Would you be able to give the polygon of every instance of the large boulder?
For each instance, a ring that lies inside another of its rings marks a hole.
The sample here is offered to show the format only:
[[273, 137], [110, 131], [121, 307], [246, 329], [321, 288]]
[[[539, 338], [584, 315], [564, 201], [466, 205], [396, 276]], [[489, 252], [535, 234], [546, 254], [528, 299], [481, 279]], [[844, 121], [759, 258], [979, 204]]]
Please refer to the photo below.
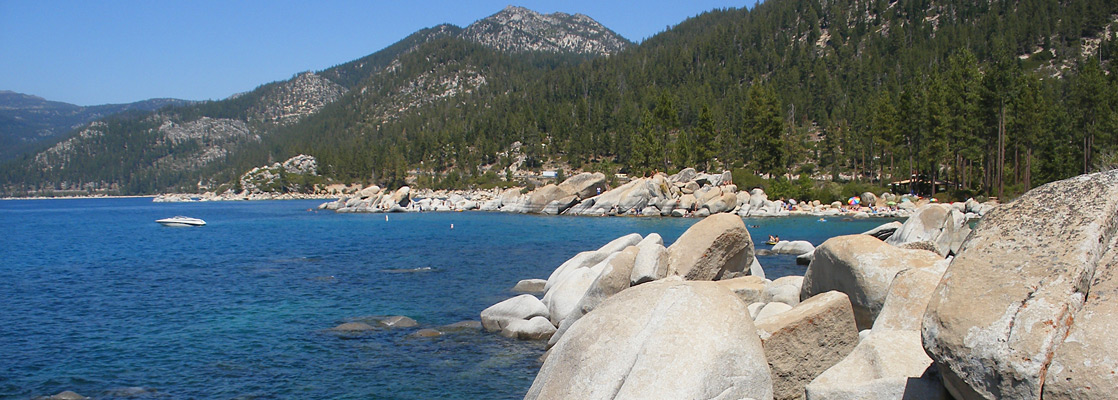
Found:
[[547, 315], [553, 324], [557, 325], [563, 320], [567, 318], [578, 309], [578, 304], [610, 259], [608, 256], [604, 261], [592, 268], [579, 268], [565, 275], [564, 279], [547, 291], [543, 299], [548, 311]]
[[896, 274], [906, 269], [931, 267], [942, 258], [936, 254], [923, 250], [909, 250], [897, 248], [868, 235], [846, 235], [829, 239], [819, 246], [814, 253], [815, 257], [805, 274], [800, 299], [804, 300], [817, 294], [832, 290], [836, 290], [847, 294], [851, 300], [859, 329], [869, 329], [881, 310], [890, 285]]
[[401, 207], [406, 207], [410, 204], [411, 200], [411, 192], [410, 187], [404, 186], [399, 188], [396, 192], [394, 192], [390, 198], [392, 203], [397, 205]]
[[596, 251], [590, 251], [582, 252], [573, 257], [556, 268], [549, 276], [545, 285], [545, 290], [549, 290], [559, 282], [563, 280], [566, 274], [580, 268], [587, 268], [595, 266], [611, 255], [624, 249], [630, 246], [635, 245], [642, 241], [642, 237], [638, 233], [633, 233], [618, 238], [604, 245]]
[[909, 330], [918, 331], [927, 305], [946, 268], [947, 260], [940, 260], [933, 267], [925, 268], [915, 268], [902, 271], [895, 276], [890, 285], [886, 299], [880, 312], [873, 325], [873, 330]]
[[752, 240], [742, 219], [734, 214], [718, 214], [706, 218], [693, 225], [668, 248], [668, 274], [681, 276], [688, 280], [715, 280], [745, 275], [748, 273], [750, 264], [754, 257]]
[[567, 194], [575, 196], [579, 199], [587, 199], [595, 196], [606, 190], [606, 179], [605, 175], [599, 172], [595, 173], [584, 172], [568, 178], [557, 186], [558, 188]]
[[717, 281], [721, 286], [733, 292], [746, 304], [750, 304], [764, 301], [766, 285], [766, 281], [763, 277], [751, 276], [744, 276], [736, 278]]
[[799, 255], [813, 252], [816, 248], [809, 242], [800, 240], [798, 241], [784, 241], [782, 240], [775, 244], [771, 250], [774, 254], [782, 254]]
[[500, 331], [500, 335], [511, 338], [526, 340], [545, 340], [550, 338], [557, 330], [546, 317], [540, 316], [535, 316], [530, 319], [524, 320], [515, 320], [509, 323], [505, 328]]
[[965, 215], [947, 205], [939, 204], [931, 204], [918, 208], [915, 212], [902, 226], [886, 239], [887, 243], [898, 246], [910, 242], [930, 241], [935, 243], [940, 255], [957, 254], [959, 248], [970, 232]]
[[922, 321], [923, 346], [937, 364], [951, 394], [960, 399], [993, 398], [1038, 399], [1091, 399], [1112, 398], [1118, 385], [1118, 347], [1113, 344], [1118, 318], [1118, 253], [1118, 169], [1047, 184], [1030, 191], [1010, 203], [998, 206], [987, 214], [949, 267], [933, 294]]
[[774, 399], [801, 399], [806, 384], [845, 357], [854, 349], [859, 339], [850, 302], [846, 294], [832, 291], [814, 296], [788, 311], [766, 318], [758, 318], [755, 323], [763, 344], [773, 380]]
[[517, 282], [511, 290], [515, 292], [528, 293], [544, 293], [547, 281], [542, 279], [525, 279]]
[[578, 313], [585, 314], [590, 312], [608, 298], [630, 287], [632, 283], [630, 279], [634, 264], [639, 248], [635, 246], [630, 246], [611, 258], [587, 290], [578, 306]]
[[[573, 196], [553, 184], [550, 184], [532, 191], [526, 196], [521, 198], [520, 202], [511, 206], [508, 211], [523, 213], [541, 213], [550, 203], [562, 200], [568, 200], [568, 203], [573, 203]], [[564, 206], [560, 212], [566, 209]]]
[[631, 285], [636, 285], [660, 279], [667, 275], [668, 257], [668, 252], [662, 243], [662, 239], [659, 234], [651, 233], [646, 238], [636, 245], [638, 252], [635, 259], [630, 278]]
[[501, 330], [508, 326], [512, 321], [521, 320], [527, 320], [537, 316], [548, 317], [548, 309], [540, 300], [530, 294], [525, 294], [505, 300], [487, 308], [481, 312], [481, 319], [483, 327], [490, 332], [496, 332]]
[[846, 358], [828, 369], [805, 386], [805, 399], [810, 400], [888, 400], [907, 399], [934, 400], [947, 399], [943, 387], [930, 370], [931, 360], [920, 349], [920, 335], [918, 331], [892, 330], [872, 333], [863, 339]]
[[892, 221], [885, 224], [883, 224], [861, 234], [872, 236], [880, 240], [886, 240], [904, 225], [898, 221]]
[[669, 177], [669, 180], [673, 183], [678, 183], [685, 184], [694, 180], [698, 175], [697, 171], [693, 168], [687, 167], [689, 168], [685, 168], [678, 173]]
[[733, 211], [737, 206], [737, 195], [734, 193], [725, 192], [720, 196], [716, 197], [706, 202], [702, 207], [707, 209], [712, 214], [723, 213]]
[[619, 293], [573, 324], [549, 352], [525, 399], [706, 399], [719, 398], [734, 399], [749, 398], [763, 400], [772, 398], [772, 382], [762, 346], [745, 306], [733, 293], [713, 282], [693, 282], [669, 278], [640, 285]]

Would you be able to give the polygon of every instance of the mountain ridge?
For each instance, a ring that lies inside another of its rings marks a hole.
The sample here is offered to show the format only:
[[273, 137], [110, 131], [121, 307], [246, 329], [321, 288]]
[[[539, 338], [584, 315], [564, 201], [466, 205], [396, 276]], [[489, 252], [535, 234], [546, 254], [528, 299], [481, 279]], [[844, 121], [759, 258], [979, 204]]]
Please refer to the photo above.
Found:
[[[1065, 113], [1039, 119], [1043, 135], [1009, 142], [1028, 160], [1034, 146], [1038, 153], [1038, 182], [1067, 175], [1075, 166], [1076, 147], [1058, 143], [1060, 135], [1081, 139], [1072, 111], [1091, 102], [1059, 100], [1076, 92], [1080, 74], [1094, 74], [1088, 61], [1078, 58], [1086, 35], [1112, 32], [1110, 18], [1092, 18], [1091, 10], [1114, 14], [1116, 6], [1093, 0], [1086, 6], [1063, 7], [1038, 0], [1023, 0], [1013, 4], [976, 4], [958, 0], [851, 0], [847, 1], [771, 0], [753, 9], [714, 10], [689, 19], [610, 57], [572, 57], [561, 53], [498, 51], [461, 37], [464, 29], [445, 24], [415, 34], [378, 53], [316, 73], [348, 89], [335, 100], [316, 105], [288, 124], [251, 119], [254, 104], [293, 80], [269, 83], [234, 99], [165, 111], [161, 116], [182, 127], [203, 117], [243, 122], [257, 141], [233, 142], [201, 169], [162, 169], [145, 154], [184, 159], [205, 153], [202, 144], [181, 143], [161, 151], [104, 155], [125, 161], [119, 171], [64, 171], [49, 167], [7, 174], [7, 184], [55, 187], [61, 182], [147, 182], [124, 188], [124, 192], [194, 191], [203, 180], [210, 187], [232, 181], [244, 171], [304, 152], [316, 157], [325, 176], [341, 180], [398, 184], [420, 177], [444, 186], [489, 183], [516, 168], [539, 169], [546, 164], [630, 173], [705, 164], [769, 174], [784, 171], [830, 176], [864, 176], [874, 171], [903, 172], [942, 173], [989, 178], [994, 144], [989, 128], [997, 116], [989, 110], [1000, 87], [1018, 87], [1042, 93], [1029, 98], [1056, 98]], [[139, 138], [150, 132], [159, 146], [161, 120], [111, 123], [97, 141], [127, 134]], [[1055, 80], [1039, 81], [1045, 63], [1073, 66]], [[1114, 40], [1108, 36], [1098, 43], [1098, 54], [1116, 54]], [[1012, 118], [1038, 106], [1013, 103]], [[1058, 149], [1072, 155], [1048, 162], [1054, 152]], [[1028, 123], [1009, 120], [1012, 129], [1028, 129]], [[948, 163], [945, 149], [960, 149]], [[514, 7], [495, 14], [511, 19]], [[183, 137], [206, 137], [205, 131]]]

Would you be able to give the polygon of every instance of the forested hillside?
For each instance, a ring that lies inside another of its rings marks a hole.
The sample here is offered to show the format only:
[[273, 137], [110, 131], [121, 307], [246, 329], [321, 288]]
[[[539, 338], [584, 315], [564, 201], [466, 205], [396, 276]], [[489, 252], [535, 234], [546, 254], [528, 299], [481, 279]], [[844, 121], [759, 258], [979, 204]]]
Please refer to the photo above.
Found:
[[[1038, 184], [1118, 164], [1118, 75], [1113, 73], [1117, 3], [1106, 1], [1029, 0], [988, 2], [953, 0], [770, 0], [751, 9], [711, 10], [612, 56], [590, 59], [546, 53], [506, 53], [458, 38], [456, 33], [436, 36], [397, 56], [376, 58], [388, 72], [357, 79], [365, 63], [354, 62], [320, 73], [349, 89], [343, 96], [292, 124], [277, 126], [255, 144], [238, 146], [225, 159], [182, 177], [155, 175], [124, 191], [156, 191], [171, 187], [188, 189], [204, 176], [216, 184], [230, 182], [248, 168], [301, 153], [314, 155], [326, 176], [346, 182], [371, 180], [390, 185], [402, 184], [408, 174], [426, 176], [433, 185], [455, 186], [501, 178], [512, 163], [530, 169], [561, 162], [573, 168], [635, 174], [691, 166], [742, 169], [760, 174], [806, 174], [821, 179], [861, 180], [886, 183], [915, 175], [950, 183], [960, 194], [1013, 195]], [[9, 189], [85, 179], [63, 174], [45, 175], [23, 165], [3, 169]], [[137, 179], [126, 172], [111, 179]]]
[[[618, 56], [551, 70], [507, 68], [489, 75], [487, 88], [387, 121], [367, 112], [375, 107], [350, 104], [350, 112], [316, 115], [314, 125], [283, 140], [292, 150], [308, 148], [340, 179], [363, 179], [380, 170], [383, 181], [397, 178], [402, 167], [477, 176], [488, 163], [503, 167], [513, 161], [497, 155], [519, 141], [531, 160], [565, 160], [574, 167], [635, 172], [676, 169], [687, 166], [744, 167], [759, 173], [805, 173], [857, 179], [906, 179], [913, 173], [954, 183], [962, 189], [994, 195], [1007, 190], [1017, 193], [1038, 184], [1115, 164], [1115, 79], [1105, 71], [1116, 45], [1111, 33], [1116, 5], [1108, 2], [1019, 1], [985, 4], [963, 1], [854, 1], [827, 3], [793, 0], [765, 2], [752, 10], [715, 10], [687, 21]], [[486, 50], [448, 41], [416, 53], [432, 56], [408, 61], [423, 69], [456, 61], [469, 65], [484, 57], [502, 58]]]

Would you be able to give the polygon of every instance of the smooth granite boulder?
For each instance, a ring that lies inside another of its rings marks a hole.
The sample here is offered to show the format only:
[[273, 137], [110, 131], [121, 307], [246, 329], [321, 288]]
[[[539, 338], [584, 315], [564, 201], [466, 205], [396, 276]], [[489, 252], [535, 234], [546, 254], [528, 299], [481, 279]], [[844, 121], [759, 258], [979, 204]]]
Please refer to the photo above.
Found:
[[630, 279], [634, 264], [639, 248], [635, 246], [630, 246], [613, 257], [609, 261], [586, 291], [579, 303], [577, 309], [580, 314], [587, 314], [608, 298], [630, 287], [632, 283]]
[[526, 320], [515, 320], [509, 323], [505, 328], [501, 330], [500, 335], [511, 338], [526, 340], [544, 340], [548, 339], [555, 333], [556, 329], [546, 317], [540, 316], [536, 316]]
[[799, 240], [801, 241], [784, 241], [782, 240], [772, 247], [772, 252], [776, 254], [782, 254], [799, 255], [813, 252], [816, 248], [810, 242]]
[[1050, 183], [1031, 190], [1011, 203], [1003, 204], [987, 213], [948, 268], [932, 296], [922, 321], [923, 345], [938, 365], [948, 389], [957, 399], [998, 398], [1031, 399], [1079, 398], [1088, 399], [1113, 398], [1118, 387], [1118, 348], [1113, 342], [1118, 329], [1118, 289], [1114, 277], [1118, 265], [1118, 169]]
[[786, 276], [778, 279], [767, 284], [763, 293], [762, 300], [768, 302], [780, 302], [792, 306], [797, 306], [800, 302], [800, 294], [802, 287], [804, 278], [801, 276]]
[[599, 263], [611, 255], [611, 252], [597, 251], [585, 251], [577, 254], [552, 271], [545, 284], [544, 291], [549, 291], [557, 284], [564, 279], [566, 274], [578, 269], [591, 267]]
[[590, 268], [600, 263], [607, 258], [615, 253], [640, 242], [642, 238], [639, 234], [633, 233], [618, 238], [604, 245], [596, 251], [581, 252], [556, 268], [548, 278], [545, 287], [545, 291], [549, 291], [555, 285], [564, 279], [565, 274], [581, 268]]
[[548, 316], [548, 309], [540, 300], [533, 296], [528, 294], [524, 294], [500, 302], [483, 310], [480, 315], [483, 327], [490, 332], [496, 332], [502, 330], [513, 321], [530, 319], [537, 316]]
[[906, 269], [931, 267], [942, 258], [935, 253], [922, 250], [909, 250], [897, 248], [868, 235], [846, 235], [828, 239], [816, 249], [814, 259], [809, 266], [805, 274], [800, 299], [804, 300], [817, 294], [832, 290], [836, 290], [845, 293], [850, 297], [858, 324], [859, 330], [871, 328], [884, 303], [890, 284], [897, 273]]
[[891, 282], [885, 301], [881, 310], [873, 325], [873, 330], [920, 330], [924, 312], [933, 292], [941, 279], [947, 265], [947, 260], [940, 260], [933, 267], [925, 268], [914, 268], [899, 272]]
[[660, 279], [667, 275], [668, 259], [668, 251], [663, 245], [662, 239], [659, 234], [651, 233], [643, 240], [637, 244], [638, 252], [635, 258], [633, 267], [630, 278], [631, 285], [636, 285]]
[[805, 385], [849, 354], [857, 344], [859, 339], [850, 302], [847, 296], [839, 292], [831, 291], [811, 297], [790, 310], [768, 318], [758, 318], [755, 323], [763, 344], [772, 375], [774, 388], [774, 399], [799, 399], [803, 397]]
[[517, 284], [511, 290], [515, 292], [528, 293], [543, 293], [545, 290], [547, 281], [543, 279], [525, 279], [517, 282]]
[[763, 301], [765, 296], [766, 283], [764, 278], [755, 276], [744, 276], [731, 279], [716, 281], [720, 285], [733, 292], [746, 304], [750, 304]]
[[878, 332], [872, 332], [861, 341], [848, 356], [818, 376], [805, 387], [806, 400], [897, 400], [902, 399], [925, 400], [939, 400], [947, 398], [942, 384], [930, 368], [933, 363], [920, 349], [920, 335], [918, 331], [889, 330]]
[[570, 195], [576, 196], [579, 199], [587, 199], [598, 195], [606, 190], [606, 179], [605, 175], [599, 172], [596, 173], [584, 172], [568, 178], [558, 185], [558, 188]]
[[601, 263], [602, 268], [581, 268], [573, 271], [562, 281], [547, 292], [542, 300], [548, 309], [548, 316], [552, 323], [557, 326], [562, 320], [567, 318], [578, 309], [578, 305], [586, 292], [594, 282], [610, 258], [608, 258]]
[[549, 352], [525, 399], [736, 399], [749, 398], [763, 400], [772, 399], [772, 382], [762, 346], [743, 303], [731, 292], [713, 282], [684, 281], [678, 278], [668, 278], [637, 286], [613, 296], [599, 307], [573, 324]]
[[737, 206], [737, 196], [735, 193], [727, 192], [723, 192], [721, 196], [716, 197], [704, 203], [702, 207], [707, 209], [712, 214], [723, 213], [733, 211]]
[[930, 204], [919, 208], [895, 232], [886, 239], [887, 243], [897, 246], [911, 242], [930, 241], [936, 244], [937, 251], [942, 257], [951, 254], [957, 254], [960, 246], [970, 232], [965, 215], [947, 205], [939, 204]]
[[861, 234], [872, 236], [880, 240], [886, 240], [904, 225], [898, 221], [892, 221], [885, 224], [883, 224]]
[[779, 302], [768, 302], [759, 310], [754, 318], [755, 321], [760, 321], [767, 318], [776, 316], [792, 309], [794, 306]]
[[680, 276], [688, 280], [715, 280], [740, 276], [748, 274], [750, 263], [754, 258], [752, 240], [742, 219], [735, 214], [717, 214], [706, 218], [693, 225], [668, 248], [668, 274]]

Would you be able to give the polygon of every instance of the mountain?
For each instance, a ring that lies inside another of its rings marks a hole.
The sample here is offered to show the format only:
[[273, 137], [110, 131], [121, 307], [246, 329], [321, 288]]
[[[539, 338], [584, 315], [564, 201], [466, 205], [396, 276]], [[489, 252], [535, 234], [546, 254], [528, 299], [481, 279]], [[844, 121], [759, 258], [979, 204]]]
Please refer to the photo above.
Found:
[[126, 104], [110, 104], [84, 107], [62, 102], [49, 101], [39, 97], [10, 91], [0, 90], [0, 161], [9, 160], [41, 143], [49, 141], [70, 132], [76, 127], [107, 116], [129, 111], [151, 111], [170, 106], [179, 106], [192, 103], [191, 101], [172, 99], [152, 99]]
[[572, 15], [560, 12], [544, 15], [522, 7], [509, 6], [500, 12], [472, 24], [460, 33], [460, 37], [494, 49], [515, 53], [532, 51], [603, 56], [614, 54], [628, 47], [631, 43], [586, 15], [580, 14]]
[[[320, 71], [297, 73], [288, 81], [273, 82], [220, 101], [208, 101], [125, 118], [110, 118], [82, 125], [52, 146], [12, 164], [18, 178], [5, 180], [29, 184], [30, 190], [66, 190], [77, 188], [145, 193], [168, 190], [193, 190], [203, 176], [225, 181], [238, 169], [248, 169], [272, 158], [262, 147], [268, 137], [346, 97], [342, 103], [367, 102], [378, 120], [388, 120], [404, 112], [471, 91], [486, 82], [480, 67], [454, 61], [424, 70], [408, 70], [399, 60], [426, 45], [448, 40], [498, 51], [541, 54], [540, 56], [523, 55], [547, 65], [610, 54], [628, 46], [629, 42], [584, 15], [555, 14], [544, 16], [524, 8], [509, 8], [464, 28], [446, 24], [422, 30], [374, 54]], [[30, 175], [38, 176], [32, 180], [23, 178]]]
[[[0, 170], [6, 191], [17, 194], [76, 187], [132, 193], [209, 188], [233, 182], [244, 171], [303, 153], [316, 156], [321, 174], [345, 182], [376, 182], [393, 186], [409, 181], [440, 187], [494, 184], [515, 171], [559, 167], [635, 174], [697, 165], [774, 176], [790, 173], [836, 180], [847, 179], [884, 182], [914, 174], [952, 182], [961, 195], [1009, 193], [1102, 166], [1118, 158], [1117, 65], [1110, 60], [1118, 51], [1118, 4], [1104, 0], [1018, 0], [999, 2], [952, 0], [769, 0], [751, 9], [714, 10], [689, 19], [645, 41], [603, 57], [551, 48], [550, 43], [572, 44], [569, 49], [595, 49], [575, 43], [606, 43], [601, 38], [566, 39], [571, 32], [606, 32], [572, 25], [552, 30], [546, 21], [578, 20], [578, 16], [542, 16], [511, 7], [463, 29], [448, 25], [423, 30], [380, 52], [317, 73], [299, 74], [289, 81], [271, 83], [237, 97], [145, 114], [105, 118], [40, 155], [23, 159]], [[302, 76], [304, 90], [288, 87]]]

